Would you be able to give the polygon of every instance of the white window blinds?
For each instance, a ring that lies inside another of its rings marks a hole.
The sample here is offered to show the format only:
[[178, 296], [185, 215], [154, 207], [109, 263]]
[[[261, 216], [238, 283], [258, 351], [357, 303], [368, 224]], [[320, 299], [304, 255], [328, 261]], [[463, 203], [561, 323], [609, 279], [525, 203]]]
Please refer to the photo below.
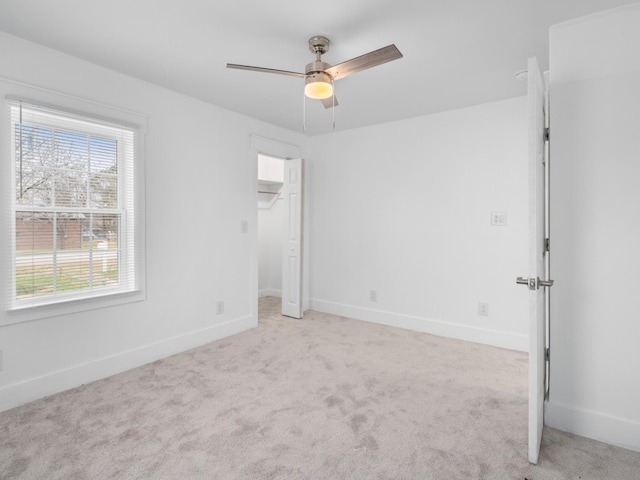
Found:
[[15, 309], [135, 291], [137, 287], [136, 247], [135, 162], [135, 129], [40, 106], [11, 102], [11, 159], [14, 165], [12, 216], [13, 226], [13, 287], [9, 304]]

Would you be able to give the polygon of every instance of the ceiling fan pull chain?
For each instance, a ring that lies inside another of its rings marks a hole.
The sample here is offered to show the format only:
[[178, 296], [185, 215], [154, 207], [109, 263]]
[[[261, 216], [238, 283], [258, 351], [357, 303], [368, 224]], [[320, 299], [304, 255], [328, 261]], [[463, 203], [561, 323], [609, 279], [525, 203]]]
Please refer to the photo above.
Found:
[[335, 130], [335, 103], [336, 96], [335, 93], [335, 87], [333, 77], [331, 81], [333, 91], [332, 100], [332, 129]]
[[303, 133], [306, 133], [306, 93], [305, 95], [303, 91]]

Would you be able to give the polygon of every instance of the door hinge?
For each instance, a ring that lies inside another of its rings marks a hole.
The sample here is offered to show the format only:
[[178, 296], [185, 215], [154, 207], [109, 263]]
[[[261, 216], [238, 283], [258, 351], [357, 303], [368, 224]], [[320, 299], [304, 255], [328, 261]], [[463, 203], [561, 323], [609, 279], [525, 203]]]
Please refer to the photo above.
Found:
[[544, 141], [549, 141], [550, 137], [550, 131], [549, 127], [546, 127], [544, 130], [544, 132], [543, 137]]
[[545, 238], [544, 243], [544, 251], [549, 252], [550, 252], [550, 240], [549, 238]]
[[548, 361], [550, 360], [550, 349], [548, 348], [546, 348], [545, 353], [545, 361], [549, 362]]

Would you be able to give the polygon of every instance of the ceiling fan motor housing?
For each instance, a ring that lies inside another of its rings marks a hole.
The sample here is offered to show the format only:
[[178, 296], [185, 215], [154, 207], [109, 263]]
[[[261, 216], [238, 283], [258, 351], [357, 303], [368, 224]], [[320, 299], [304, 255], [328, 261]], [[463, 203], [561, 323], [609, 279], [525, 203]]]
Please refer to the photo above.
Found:
[[323, 72], [332, 66], [328, 64], [328, 63], [320, 61], [316, 61], [310, 63], [306, 65], [305, 70], [305, 75], [309, 75], [314, 73]]

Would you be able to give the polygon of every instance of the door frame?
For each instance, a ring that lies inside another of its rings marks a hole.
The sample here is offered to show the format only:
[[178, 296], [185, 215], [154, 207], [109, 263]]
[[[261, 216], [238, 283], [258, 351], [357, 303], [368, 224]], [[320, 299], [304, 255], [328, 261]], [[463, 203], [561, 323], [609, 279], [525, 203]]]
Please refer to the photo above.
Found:
[[[280, 158], [285, 161], [296, 158], [302, 158], [302, 147], [255, 134], [251, 134], [250, 139], [250, 153], [249, 158], [251, 181], [251, 201], [253, 207], [250, 212], [249, 231], [251, 247], [250, 260], [250, 315], [254, 326], [258, 325], [258, 307], [259, 291], [258, 286], [259, 262], [258, 225], [258, 154]], [[308, 249], [306, 243], [308, 238], [306, 234], [308, 213], [307, 208], [307, 202], [303, 202], [302, 223], [302, 235], [303, 241], [302, 250], [303, 254], [301, 280], [303, 287], [301, 298], [303, 311], [307, 309], [308, 300], [307, 289], [308, 282], [307, 255]], [[302, 187], [304, 193], [306, 189], [307, 175], [305, 175]]]

